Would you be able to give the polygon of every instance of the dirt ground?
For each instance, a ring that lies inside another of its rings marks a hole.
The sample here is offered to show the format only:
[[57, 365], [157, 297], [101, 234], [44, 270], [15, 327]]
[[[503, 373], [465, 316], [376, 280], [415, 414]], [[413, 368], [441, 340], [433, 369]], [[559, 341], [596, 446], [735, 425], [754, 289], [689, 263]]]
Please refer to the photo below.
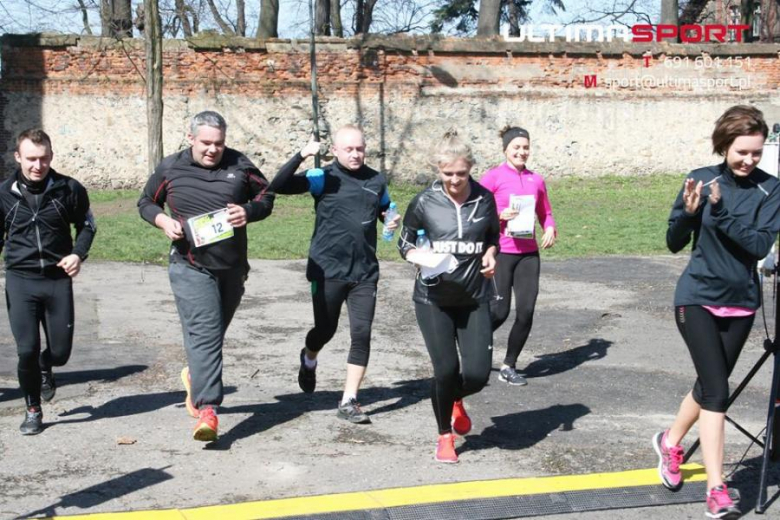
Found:
[[[207, 445], [190, 440], [194, 421], [185, 412], [179, 374], [184, 362], [179, 323], [164, 267], [88, 262], [75, 283], [77, 305], [76, 340], [70, 364], [56, 373], [59, 386], [55, 400], [44, 407], [46, 429], [40, 436], [22, 437], [17, 430], [24, 411], [15, 375], [16, 355], [4, 308], [0, 312], [0, 491], [0, 518], [195, 506], [444, 482], [605, 472], [654, 467], [657, 462], [649, 438], [671, 422], [680, 400], [693, 384], [693, 366], [673, 322], [671, 303], [674, 284], [687, 258], [666, 256], [647, 258], [610, 258], [543, 261], [541, 287], [533, 333], [519, 363], [529, 378], [529, 385], [518, 389], [499, 382], [494, 371], [487, 389], [465, 402], [475, 423], [471, 434], [459, 441], [460, 464], [443, 466], [432, 459], [436, 430], [429, 399], [430, 363], [415, 320], [411, 298], [412, 268], [400, 263], [383, 263], [368, 377], [358, 398], [374, 424], [354, 426], [336, 418], [335, 409], [342, 390], [349, 339], [345, 308], [341, 328], [320, 356], [317, 392], [305, 396], [297, 387], [298, 354], [313, 317], [303, 261], [253, 261], [247, 292], [226, 339], [224, 380], [228, 390], [220, 415], [220, 441]], [[750, 442], [729, 426], [726, 459], [748, 510], [754, 503], [760, 451], [753, 446], [738, 466]], [[733, 417], [755, 434], [764, 427], [772, 372], [766, 367], [730, 411]], [[703, 504], [581, 515], [576, 518], [703, 518]], [[733, 379], [741, 378], [762, 354], [763, 326], [760, 315]], [[495, 334], [494, 368], [501, 362], [509, 328], [507, 324]], [[767, 285], [769, 331], [774, 331], [771, 287]], [[774, 467], [770, 491], [777, 490], [780, 472]], [[767, 516], [780, 515], [780, 505], [774, 505]]]

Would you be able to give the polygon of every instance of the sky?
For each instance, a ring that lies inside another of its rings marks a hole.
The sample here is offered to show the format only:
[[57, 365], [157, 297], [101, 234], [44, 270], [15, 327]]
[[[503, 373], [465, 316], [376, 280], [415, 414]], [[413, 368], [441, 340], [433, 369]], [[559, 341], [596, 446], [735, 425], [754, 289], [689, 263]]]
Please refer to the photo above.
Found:
[[[76, 0], [0, 0], [0, 33], [52, 32], [83, 33], [83, 28], [80, 11]], [[615, 6], [619, 6], [632, 0], [565, 0], [566, 12], [553, 13], [546, 9], [544, 0], [537, 0], [531, 10], [529, 24], [562, 24], [575, 20], [578, 16], [593, 17], [592, 9], [616, 10]], [[307, 36], [309, 15], [307, 0], [280, 0], [280, 19], [279, 26], [280, 38], [297, 38]], [[259, 11], [260, 0], [247, 0], [246, 14], [249, 35], [253, 35], [256, 28]], [[644, 11], [657, 18], [660, 9], [660, 0], [638, 0], [634, 2]], [[97, 11], [91, 11], [90, 16], [90, 24], [95, 35], [99, 32], [99, 19]], [[215, 0], [229, 11], [234, 8], [234, 3], [230, 0]], [[133, 0], [133, 9], [143, 1]], [[349, 14], [345, 13], [344, 20], [346, 26]], [[95, 3], [95, 0], [84, 0], [88, 3]]]

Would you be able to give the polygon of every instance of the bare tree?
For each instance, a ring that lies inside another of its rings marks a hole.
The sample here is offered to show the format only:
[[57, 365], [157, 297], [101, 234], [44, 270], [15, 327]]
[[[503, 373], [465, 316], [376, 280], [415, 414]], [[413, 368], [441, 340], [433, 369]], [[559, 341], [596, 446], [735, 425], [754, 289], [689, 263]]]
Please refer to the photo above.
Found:
[[79, 9], [81, 10], [82, 21], [84, 29], [84, 33], [91, 36], [93, 34], [89, 23], [88, 12], [87, 7], [84, 0], [78, 0]]
[[315, 5], [315, 35], [330, 35], [330, 4], [331, 0], [316, 0]]
[[413, 32], [427, 32], [430, 28], [430, 20], [433, 12], [438, 5], [437, 0], [385, 0], [376, 4], [374, 12], [374, 18], [372, 22], [372, 31], [385, 34], [393, 34]]
[[648, 24], [657, 24], [658, 14], [657, 9], [659, 5], [655, 0], [613, 0], [599, 5], [591, 4], [571, 20], [571, 24], [601, 24], [630, 26], [638, 21]]
[[257, 39], [275, 38], [278, 36], [279, 0], [261, 0], [261, 8], [257, 33]]
[[228, 23], [222, 18], [218, 9], [213, 0], [207, 0], [207, 2], [214, 20], [222, 32], [227, 35], [234, 35], [235, 33]]
[[162, 89], [163, 82], [162, 63], [162, 48], [163, 42], [158, 0], [144, 0], [145, 22], [146, 80], [146, 102], [148, 146], [148, 171], [152, 171], [162, 159], [163, 155], [162, 128], [163, 114]]
[[332, 35], [338, 37], [344, 37], [344, 32], [341, 15], [341, 5], [340, 0], [330, 0], [331, 3], [330, 8], [330, 18], [332, 31]]
[[354, 28], [355, 34], [366, 34], [370, 32], [370, 28], [373, 20], [373, 14], [377, 1], [378, 0], [357, 0], [357, 7], [355, 15], [355, 23]]
[[499, 34], [501, 7], [501, 0], [480, 0], [477, 30], [477, 37], [488, 37], [495, 36]]
[[192, 11], [192, 7], [185, 3], [185, 0], [175, 0], [175, 12], [185, 37], [189, 37], [193, 36], [193, 27], [190, 21], [190, 15]]
[[100, 13], [101, 23], [101, 35], [116, 38], [132, 37], [133, 20], [132, 19], [132, 4], [131, 0], [102, 0]]
[[678, 0], [661, 0], [661, 24], [678, 25], [679, 19], [679, 9]]
[[236, 33], [241, 36], [246, 36], [246, 27], [245, 4], [245, 0], [236, 0]]

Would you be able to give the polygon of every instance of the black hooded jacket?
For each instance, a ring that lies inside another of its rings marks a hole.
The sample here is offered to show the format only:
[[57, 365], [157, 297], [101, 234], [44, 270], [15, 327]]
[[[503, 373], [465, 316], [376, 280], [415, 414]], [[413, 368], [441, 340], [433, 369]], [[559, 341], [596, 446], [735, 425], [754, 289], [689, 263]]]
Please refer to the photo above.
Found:
[[467, 200], [459, 208], [444, 192], [441, 182], [437, 180], [413, 199], [407, 209], [398, 243], [399, 250], [404, 259], [410, 250], [414, 249], [418, 230], [423, 228], [432, 245], [434, 253], [452, 253], [460, 263], [452, 273], [445, 273], [431, 280], [423, 280], [418, 276], [415, 285], [413, 297], [414, 302], [444, 306], [468, 306], [489, 302], [495, 294], [492, 283], [481, 273], [483, 256], [488, 247], [495, 246], [498, 253], [499, 245], [499, 221], [493, 193], [470, 178], [471, 191]]
[[[67, 277], [67, 273], [56, 265], [65, 256], [76, 254], [83, 260], [87, 258], [96, 230], [86, 189], [77, 180], [50, 170], [44, 181], [45, 185], [43, 192], [34, 199], [24, 193], [25, 188], [19, 179], [22, 174], [19, 170], [0, 184], [0, 211], [4, 220], [4, 232], [0, 247], [5, 249], [5, 263], [8, 270], [21, 271], [55, 277]], [[71, 224], [76, 228], [75, 245], [71, 233]]]

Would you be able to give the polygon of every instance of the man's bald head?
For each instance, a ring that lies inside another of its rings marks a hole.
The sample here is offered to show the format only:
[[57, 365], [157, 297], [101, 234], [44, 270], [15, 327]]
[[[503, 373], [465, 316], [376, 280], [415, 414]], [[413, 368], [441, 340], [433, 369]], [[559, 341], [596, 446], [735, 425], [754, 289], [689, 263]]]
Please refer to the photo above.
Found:
[[356, 171], [363, 166], [365, 158], [365, 141], [363, 133], [361, 129], [354, 125], [345, 125], [337, 130], [333, 137], [333, 145], [331, 151], [341, 165], [351, 171]]

